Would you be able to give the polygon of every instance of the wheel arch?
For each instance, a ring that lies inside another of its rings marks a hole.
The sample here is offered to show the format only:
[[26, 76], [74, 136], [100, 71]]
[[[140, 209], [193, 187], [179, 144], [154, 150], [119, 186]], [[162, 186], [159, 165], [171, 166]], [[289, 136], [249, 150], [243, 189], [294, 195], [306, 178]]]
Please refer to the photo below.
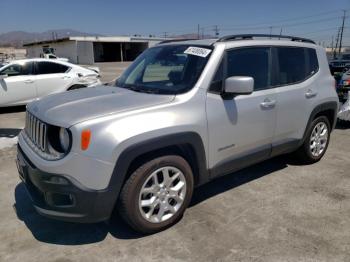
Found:
[[331, 132], [334, 128], [336, 123], [337, 117], [338, 103], [334, 101], [330, 102], [327, 102], [320, 104], [315, 107], [311, 113], [305, 129], [303, 137], [304, 142], [305, 138], [308, 128], [313, 120], [320, 116], [326, 116], [328, 119], [330, 123], [331, 127]]
[[167, 154], [176, 154], [185, 158], [191, 167], [194, 175], [195, 186], [201, 185], [209, 180], [205, 150], [203, 142], [199, 134], [194, 132], [181, 132], [183, 133], [172, 134], [154, 138], [134, 144], [125, 149], [119, 156], [116, 162], [111, 179], [108, 186], [108, 189], [111, 193], [111, 200], [115, 204], [118, 198], [123, 185], [132, 172], [141, 164], [146, 162], [152, 158]]

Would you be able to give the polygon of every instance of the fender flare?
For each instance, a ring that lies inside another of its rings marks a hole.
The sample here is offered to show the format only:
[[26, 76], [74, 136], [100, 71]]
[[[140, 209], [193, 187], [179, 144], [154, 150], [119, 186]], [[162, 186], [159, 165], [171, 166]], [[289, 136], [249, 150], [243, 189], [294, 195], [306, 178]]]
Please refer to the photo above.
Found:
[[331, 127], [331, 131], [334, 129], [337, 121], [338, 103], [335, 101], [331, 101], [333, 102], [328, 102], [320, 104], [315, 107], [311, 113], [305, 129], [303, 136], [302, 142], [301, 144], [303, 143], [306, 137], [306, 134], [311, 123], [317, 114], [324, 111], [328, 110], [332, 110], [334, 111], [334, 115], [333, 124]]
[[183, 132], [181, 133], [166, 135], [143, 141], [132, 145], [124, 150], [119, 156], [116, 162], [107, 190], [109, 193], [108, 202], [103, 204], [114, 206], [119, 197], [120, 192], [124, 183], [129, 168], [133, 160], [135, 160], [138, 156], [164, 148], [171, 146], [190, 145], [194, 151], [196, 160], [197, 162], [198, 181], [197, 185], [203, 184], [209, 180], [205, 150], [202, 139], [199, 134], [192, 132]]

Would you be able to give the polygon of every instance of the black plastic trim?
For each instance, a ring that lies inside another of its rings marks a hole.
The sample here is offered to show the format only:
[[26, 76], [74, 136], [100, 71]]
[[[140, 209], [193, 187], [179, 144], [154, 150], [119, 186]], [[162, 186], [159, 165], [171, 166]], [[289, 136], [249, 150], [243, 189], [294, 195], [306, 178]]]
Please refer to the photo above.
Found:
[[306, 133], [308, 128], [315, 117], [318, 113], [328, 110], [333, 110], [334, 112], [333, 125], [331, 126], [331, 130], [332, 132], [335, 127], [337, 118], [338, 103], [334, 101], [330, 102], [323, 103], [315, 107], [311, 113], [306, 127], [305, 129], [303, 138], [305, 139]]
[[296, 140], [285, 142], [283, 142], [273, 146], [272, 148], [271, 157], [274, 157], [283, 154], [290, 153], [298, 149], [301, 144], [302, 140], [300, 140], [296, 139]]
[[271, 154], [271, 145], [267, 145], [258, 149], [244, 154], [238, 157], [237, 156], [233, 157], [235, 158], [227, 159], [219, 163], [210, 169], [210, 177], [211, 179], [232, 173], [256, 163], [269, 159]]
[[[112, 177], [110, 182], [108, 188], [114, 188], [116, 193], [115, 200], [116, 200], [127, 175], [127, 172], [133, 160], [135, 160], [139, 156], [172, 146], [190, 145], [194, 149], [196, 161], [198, 166], [197, 168], [198, 178], [196, 185], [202, 184], [208, 181], [209, 177], [207, 169], [207, 164], [204, 146], [200, 135], [194, 132], [184, 132], [180, 133], [162, 136], [134, 144], [122, 152], [118, 159], [114, 169]], [[190, 165], [193, 163], [189, 163]]]
[[[71, 177], [64, 175], [45, 172], [39, 169], [31, 162], [18, 144], [17, 155], [17, 165], [21, 180], [23, 181], [33, 203], [37, 210], [43, 215], [52, 218], [72, 222], [92, 223], [107, 220], [109, 217], [113, 206], [105, 206], [105, 202], [107, 202], [110, 195], [109, 192], [105, 190], [101, 191], [88, 189]], [[73, 199], [72, 204], [59, 206], [53, 204], [47, 197], [51, 194], [71, 195]], [[53, 177], [64, 178], [65, 183], [56, 183], [49, 180]]]
[[285, 35], [265, 34], [239, 34], [237, 35], [230, 35], [222, 37], [217, 40], [217, 42], [222, 42], [238, 40], [251, 40], [255, 37], [272, 38], [276, 38], [281, 39], [281, 38], [285, 39], [289, 39], [292, 41], [302, 42], [314, 44], [316, 43], [314, 41], [310, 39], [292, 36]]

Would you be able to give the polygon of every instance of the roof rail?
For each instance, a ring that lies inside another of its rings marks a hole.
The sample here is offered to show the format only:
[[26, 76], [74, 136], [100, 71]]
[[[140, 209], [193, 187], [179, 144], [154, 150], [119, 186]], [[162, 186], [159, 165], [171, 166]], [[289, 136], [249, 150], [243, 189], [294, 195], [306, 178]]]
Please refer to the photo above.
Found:
[[309, 39], [298, 37], [283, 35], [263, 34], [240, 34], [236, 35], [230, 35], [222, 37], [217, 40], [217, 42], [224, 42], [234, 40], [243, 40], [252, 39], [257, 37], [268, 38], [289, 39], [292, 41], [309, 43], [316, 44], [314, 41]]
[[198, 40], [198, 38], [182, 38], [178, 39], [171, 39], [162, 41], [157, 44], [162, 44], [174, 42], [188, 41], [193, 40]]

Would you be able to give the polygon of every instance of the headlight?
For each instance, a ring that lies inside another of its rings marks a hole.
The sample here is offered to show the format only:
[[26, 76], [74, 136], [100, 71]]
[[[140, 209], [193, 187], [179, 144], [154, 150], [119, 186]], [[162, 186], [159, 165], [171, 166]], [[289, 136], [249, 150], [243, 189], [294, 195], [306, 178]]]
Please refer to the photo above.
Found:
[[50, 126], [48, 130], [48, 135], [47, 133], [48, 141], [48, 153], [49, 153], [54, 156], [58, 159], [61, 158], [68, 153], [69, 150], [72, 142], [71, 139], [71, 134], [69, 130], [65, 128], [61, 127], [54, 126]]
[[66, 128], [62, 128], [62, 126], [59, 131], [59, 136], [60, 144], [64, 152], [67, 152], [69, 148], [70, 144], [70, 136]]

